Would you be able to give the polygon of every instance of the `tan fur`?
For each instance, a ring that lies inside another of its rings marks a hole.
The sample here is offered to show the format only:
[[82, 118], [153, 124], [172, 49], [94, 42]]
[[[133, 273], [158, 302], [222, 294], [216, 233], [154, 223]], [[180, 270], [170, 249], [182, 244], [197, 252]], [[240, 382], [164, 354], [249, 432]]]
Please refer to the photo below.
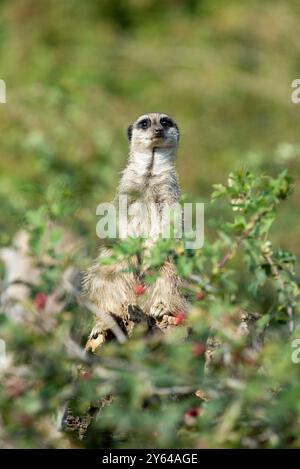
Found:
[[[140, 117], [130, 128], [130, 149], [128, 163], [122, 175], [115, 200], [117, 206], [119, 196], [126, 195], [128, 199], [128, 235], [133, 236], [142, 236], [145, 232], [149, 235], [145, 242], [145, 248], [153, 245], [159, 236], [160, 228], [164, 223], [164, 214], [162, 207], [174, 207], [179, 198], [179, 190], [174, 162], [179, 136], [178, 128], [174, 122], [169, 126], [161, 124], [163, 118], [169, 118], [166, 114], [152, 113]], [[139, 311], [151, 317], [162, 318], [166, 315], [172, 315], [177, 312], [185, 309], [185, 302], [179, 291], [180, 281], [173, 264], [169, 261], [165, 263], [156, 282], [147, 288], [144, 294], [140, 296], [135, 296], [134, 287], [141, 282], [138, 259], [133, 257], [128, 264], [120, 263], [108, 266], [101, 265], [101, 258], [110, 256], [111, 252], [107, 249], [101, 249], [97, 260], [85, 275], [84, 286], [89, 297], [99, 308], [119, 318], [128, 319], [129, 311]], [[88, 342], [87, 349], [95, 350], [96, 346], [93, 340], [102, 345], [106, 333], [105, 326], [98, 320]], [[141, 122], [146, 119], [148, 123], [148, 129], [140, 128]], [[155, 213], [152, 219], [148, 216], [153, 208]], [[144, 204], [141, 209], [140, 202]]]

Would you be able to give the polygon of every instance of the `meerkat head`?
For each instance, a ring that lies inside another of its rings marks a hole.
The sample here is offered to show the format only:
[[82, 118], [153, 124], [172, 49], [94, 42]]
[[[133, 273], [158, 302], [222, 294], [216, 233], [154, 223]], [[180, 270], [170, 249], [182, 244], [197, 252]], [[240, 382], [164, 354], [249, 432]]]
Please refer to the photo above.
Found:
[[161, 148], [176, 149], [179, 139], [179, 131], [175, 122], [167, 114], [159, 113], [149, 113], [141, 116], [131, 125], [128, 128], [127, 133], [130, 146], [131, 149], [140, 151]]

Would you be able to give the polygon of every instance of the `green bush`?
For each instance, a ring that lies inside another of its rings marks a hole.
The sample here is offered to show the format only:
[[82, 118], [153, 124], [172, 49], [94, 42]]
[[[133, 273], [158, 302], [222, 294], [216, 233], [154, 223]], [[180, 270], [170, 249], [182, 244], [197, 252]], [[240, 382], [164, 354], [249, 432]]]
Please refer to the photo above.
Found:
[[[25, 225], [30, 237], [30, 247], [34, 262], [41, 271], [39, 283], [33, 285], [28, 278], [30, 294], [24, 305], [26, 315], [22, 322], [15, 322], [4, 309], [1, 314], [1, 338], [6, 342], [7, 356], [1, 367], [0, 406], [0, 445], [4, 447], [73, 447], [102, 448], [152, 447], [157, 448], [203, 447], [258, 448], [299, 447], [300, 406], [298, 397], [300, 384], [298, 365], [292, 362], [292, 340], [296, 338], [299, 312], [299, 285], [294, 272], [295, 257], [270, 243], [269, 232], [276, 218], [278, 205], [285, 202], [291, 192], [293, 182], [285, 171], [275, 178], [246, 171], [230, 174], [227, 185], [216, 184], [212, 197], [222, 216], [210, 220], [211, 204], [206, 206], [206, 225], [210, 226], [202, 249], [185, 251], [184, 242], [160, 240], [145, 259], [149, 282], [166, 255], [172, 257], [183, 280], [184, 291], [189, 301], [189, 309], [185, 317], [181, 315], [176, 326], [163, 335], [146, 335], [142, 324], [135, 327], [132, 337], [121, 345], [116, 339], [106, 343], [97, 355], [86, 354], [83, 349], [92, 321], [89, 312], [65, 278], [69, 267], [83, 268], [85, 255], [79, 247], [73, 251], [57, 249], [64, 233], [62, 220], [73, 208], [67, 194], [46, 195], [44, 202], [38, 209], [27, 214]], [[113, 259], [128, 258], [141, 247], [137, 240], [128, 240], [115, 246]], [[68, 409], [76, 420], [73, 432], [61, 426], [62, 419]]]

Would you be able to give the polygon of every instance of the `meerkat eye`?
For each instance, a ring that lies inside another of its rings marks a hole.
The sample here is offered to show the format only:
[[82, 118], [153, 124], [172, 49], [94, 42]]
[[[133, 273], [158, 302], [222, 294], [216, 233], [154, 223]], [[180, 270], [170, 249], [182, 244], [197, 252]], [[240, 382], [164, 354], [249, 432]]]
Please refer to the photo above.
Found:
[[150, 123], [149, 120], [150, 119], [145, 119], [141, 120], [138, 124], [138, 127], [142, 129], [146, 129], [148, 128]]
[[164, 117], [160, 119], [160, 122], [163, 127], [172, 127], [173, 125], [173, 123], [171, 119], [167, 117]]

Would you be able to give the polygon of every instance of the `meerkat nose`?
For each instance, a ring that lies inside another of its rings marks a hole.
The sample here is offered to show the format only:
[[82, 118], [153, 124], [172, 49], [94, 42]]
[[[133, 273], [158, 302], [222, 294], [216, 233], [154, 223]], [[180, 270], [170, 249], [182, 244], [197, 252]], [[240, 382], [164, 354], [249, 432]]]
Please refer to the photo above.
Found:
[[154, 133], [156, 136], [160, 136], [160, 138], [163, 134], [163, 128], [154, 128]]

